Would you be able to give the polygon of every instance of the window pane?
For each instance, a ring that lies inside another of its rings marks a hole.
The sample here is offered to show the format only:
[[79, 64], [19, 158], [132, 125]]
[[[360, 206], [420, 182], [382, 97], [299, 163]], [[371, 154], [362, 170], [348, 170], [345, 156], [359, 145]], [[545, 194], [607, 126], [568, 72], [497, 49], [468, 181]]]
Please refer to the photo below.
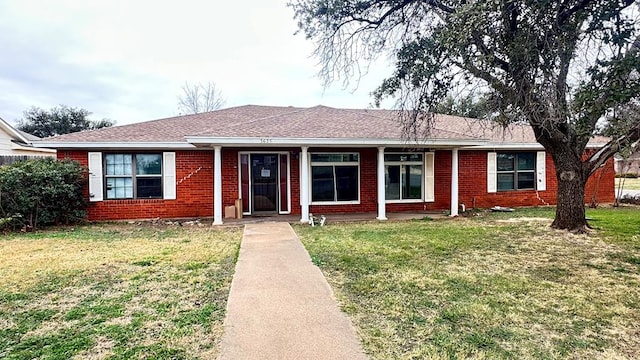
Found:
[[280, 160], [280, 178], [279, 183], [280, 189], [279, 187], [280, 193], [280, 211], [289, 211], [288, 207], [289, 205], [287, 186], [288, 184], [287, 180], [288, 168], [288, 157], [284, 154], [279, 154]]
[[106, 181], [107, 199], [112, 199], [133, 198], [133, 193], [132, 178], [107, 178]]
[[513, 190], [514, 188], [514, 174], [512, 173], [508, 173], [506, 174], [498, 174], [497, 177], [497, 189], [500, 190]]
[[138, 177], [136, 181], [137, 185], [137, 198], [157, 198], [162, 197], [162, 183], [161, 178], [157, 177], [150, 178], [146, 177]]
[[160, 154], [136, 154], [136, 175], [162, 175], [161, 169], [162, 159]]
[[502, 153], [498, 153], [497, 156], [497, 171], [513, 171], [514, 169], [514, 162], [515, 156], [514, 154]]
[[517, 169], [520, 170], [535, 170], [535, 160], [534, 153], [519, 153], [517, 156]]
[[400, 162], [400, 161], [404, 162], [405, 161], [422, 161], [423, 157], [423, 154], [419, 153], [407, 153], [403, 154], [385, 154], [384, 156], [386, 161]]
[[311, 162], [358, 162], [358, 154], [345, 154], [337, 153], [335, 154], [311, 154]]
[[343, 154], [343, 161], [346, 162], [357, 162], [358, 160], [358, 154], [354, 154], [356, 153], [352, 154]]
[[132, 175], [131, 166], [131, 162], [132, 154], [105, 154], [106, 170], [106, 175]]
[[385, 168], [385, 196], [387, 200], [400, 200], [400, 165], [386, 165]]
[[241, 191], [242, 203], [243, 211], [250, 211], [249, 202], [249, 173], [250, 175], [249, 166], [249, 155], [247, 154], [240, 155], [241, 171]]
[[532, 172], [521, 172], [517, 174], [518, 178], [518, 189], [534, 189], [535, 185], [534, 178], [534, 173]]
[[353, 201], [358, 200], [358, 166], [336, 166], [335, 169], [336, 179], [337, 201]]
[[337, 162], [341, 160], [342, 159], [340, 155], [338, 154], [312, 154], [311, 157], [311, 161], [314, 162]]
[[403, 175], [404, 179], [402, 192], [403, 194], [403, 199], [420, 199], [422, 196], [422, 166], [418, 165], [412, 165], [408, 166], [403, 166]]
[[333, 166], [312, 166], [312, 201], [334, 201], [335, 199], [334, 189]]

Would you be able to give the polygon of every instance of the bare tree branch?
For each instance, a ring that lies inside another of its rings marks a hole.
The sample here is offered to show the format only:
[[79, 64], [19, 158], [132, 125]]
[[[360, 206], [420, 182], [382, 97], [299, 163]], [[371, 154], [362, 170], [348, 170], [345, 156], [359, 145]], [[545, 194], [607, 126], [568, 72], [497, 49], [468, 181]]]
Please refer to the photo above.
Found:
[[212, 82], [205, 84], [200, 83], [193, 85], [186, 82], [182, 87], [183, 93], [178, 98], [178, 107], [181, 114], [196, 114], [216, 110], [222, 107], [226, 102], [220, 90], [216, 89], [216, 84]]

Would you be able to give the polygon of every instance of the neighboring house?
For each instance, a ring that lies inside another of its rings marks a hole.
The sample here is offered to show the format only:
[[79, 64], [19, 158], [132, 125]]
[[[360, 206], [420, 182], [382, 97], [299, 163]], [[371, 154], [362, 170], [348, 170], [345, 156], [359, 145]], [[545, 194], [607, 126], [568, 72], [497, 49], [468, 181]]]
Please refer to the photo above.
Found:
[[11, 159], [35, 156], [51, 156], [56, 157], [56, 151], [52, 149], [37, 148], [32, 146], [30, 142], [41, 139], [39, 138], [21, 131], [14, 128], [7, 122], [0, 117], [0, 165], [6, 162], [11, 162]]
[[[525, 126], [496, 131], [485, 127], [488, 123], [459, 117], [438, 115], [427, 138], [408, 140], [404, 138], [396, 111], [338, 109], [321, 106], [306, 108], [258, 106], [250, 105], [71, 134], [44, 139], [36, 146], [57, 148], [59, 158], [75, 159], [90, 169], [87, 195], [91, 203], [88, 210], [90, 220], [149, 218], [212, 217], [217, 225], [223, 222], [223, 209], [241, 199], [243, 214], [251, 216], [270, 214], [296, 214], [305, 222], [310, 214], [325, 214], [359, 212], [376, 214], [378, 219], [386, 219], [386, 212], [413, 212], [448, 210], [455, 216], [461, 207], [529, 206], [555, 204], [557, 183], [552, 159], [535, 140], [529, 127]], [[591, 202], [595, 193], [599, 202], [614, 202], [613, 161], [609, 161], [588, 183], [585, 202]], [[601, 144], [607, 139], [594, 139]]]
[[625, 159], [618, 154], [615, 155], [614, 166], [616, 174], [631, 174], [640, 175], [640, 152], [635, 152]]

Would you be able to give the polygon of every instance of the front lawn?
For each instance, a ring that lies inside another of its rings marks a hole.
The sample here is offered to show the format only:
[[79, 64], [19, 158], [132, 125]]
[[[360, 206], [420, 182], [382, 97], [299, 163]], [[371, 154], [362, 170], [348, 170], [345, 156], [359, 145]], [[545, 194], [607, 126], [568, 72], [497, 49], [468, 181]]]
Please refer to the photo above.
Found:
[[548, 228], [554, 211], [550, 208], [518, 210], [514, 213], [481, 213], [477, 216], [450, 220], [351, 224], [329, 224], [323, 227], [296, 226], [296, 230], [315, 263], [320, 267], [334, 289], [343, 309], [352, 319], [367, 353], [374, 359], [421, 358], [528, 358], [545, 359], [568, 358], [640, 358], [640, 208], [604, 208], [586, 211], [597, 229], [590, 235], [574, 235]]
[[241, 230], [224, 228], [215, 229], [191, 227], [115, 224], [103, 224], [86, 227], [66, 228], [27, 234], [13, 234], [0, 236], [0, 359], [67, 359], [72, 358], [117, 359], [146, 358], [150, 359], [215, 358], [222, 333], [227, 297], [241, 238]]

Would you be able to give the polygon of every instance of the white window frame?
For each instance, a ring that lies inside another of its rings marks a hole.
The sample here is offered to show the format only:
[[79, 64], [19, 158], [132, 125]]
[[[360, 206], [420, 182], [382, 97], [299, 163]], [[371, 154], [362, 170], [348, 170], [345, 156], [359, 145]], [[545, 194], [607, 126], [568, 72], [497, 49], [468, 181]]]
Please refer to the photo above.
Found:
[[[509, 192], [528, 191], [537, 190], [537, 175], [538, 171], [537, 169], [538, 165], [537, 156], [536, 152], [532, 151], [501, 151], [496, 153], [496, 192]], [[498, 170], [498, 161], [497, 157], [501, 154], [511, 154], [515, 155], [514, 164], [514, 169], [509, 171], [502, 171]], [[534, 168], [530, 170], [518, 170], [518, 166], [517, 159], [520, 154], [530, 154], [534, 156]], [[501, 174], [513, 174], [514, 176], [513, 189], [498, 189], [498, 176]], [[519, 173], [529, 173], [533, 175], [533, 188], [517, 188], [518, 176]]]
[[[105, 152], [102, 159], [103, 163], [103, 178], [104, 176], [103, 197], [104, 200], [138, 200], [165, 199], [165, 191], [164, 187], [165, 179], [165, 158], [162, 152], [157, 153], [155, 152]], [[131, 166], [131, 175], [108, 175], [106, 169], [106, 158], [111, 155], [130, 155], [132, 163]], [[131, 178], [133, 187], [132, 192], [132, 197], [114, 198], [109, 198], [107, 195], [107, 180], [111, 178]], [[136, 160], [138, 155], [156, 155], [160, 156], [161, 165], [160, 174], [152, 174], [140, 175], [136, 174], [137, 168]], [[137, 188], [137, 178], [160, 178], [160, 196], [154, 197], [138, 197]]]
[[[309, 182], [309, 193], [310, 205], [360, 205], [361, 183], [361, 165], [360, 167], [361, 155], [359, 152], [308, 152], [308, 160], [309, 168], [307, 169]], [[334, 166], [334, 194], [337, 194], [335, 175], [335, 166], [357, 166], [358, 180], [358, 187], [357, 192], [358, 196], [357, 200], [341, 201], [313, 201], [313, 186], [312, 169], [315, 163], [318, 166]], [[311, 162], [312, 155], [337, 155], [335, 154], [348, 155], [357, 155], [357, 162]]]
[[[425, 179], [426, 171], [426, 157], [425, 153], [419, 152], [420, 153], [412, 152], [387, 152], [383, 155], [405, 155], [418, 154], [422, 155], [422, 160], [414, 161], [384, 161], [385, 170], [388, 165], [400, 166], [405, 165], [420, 165], [422, 169], [420, 182], [421, 186], [421, 195], [419, 199], [392, 199], [390, 200], [386, 199], [386, 187], [387, 185], [385, 180], [385, 202], [390, 204], [395, 203], [420, 203], [425, 202], [425, 189], [426, 183]], [[399, 193], [400, 191], [400, 197], [402, 197], [402, 182], [401, 180], [400, 185]]]
[[[105, 153], [101, 152], [88, 152], [89, 182], [89, 202], [133, 200], [144, 200], [149, 198], [106, 199], [106, 169], [103, 169], [105, 159], [104, 155], [111, 154], [139, 153], [137, 152], [114, 152], [110, 151]], [[176, 152], [162, 152], [162, 172], [161, 176], [162, 182], [162, 197], [151, 199], [168, 200], [176, 200], [177, 183], [176, 180]]]

